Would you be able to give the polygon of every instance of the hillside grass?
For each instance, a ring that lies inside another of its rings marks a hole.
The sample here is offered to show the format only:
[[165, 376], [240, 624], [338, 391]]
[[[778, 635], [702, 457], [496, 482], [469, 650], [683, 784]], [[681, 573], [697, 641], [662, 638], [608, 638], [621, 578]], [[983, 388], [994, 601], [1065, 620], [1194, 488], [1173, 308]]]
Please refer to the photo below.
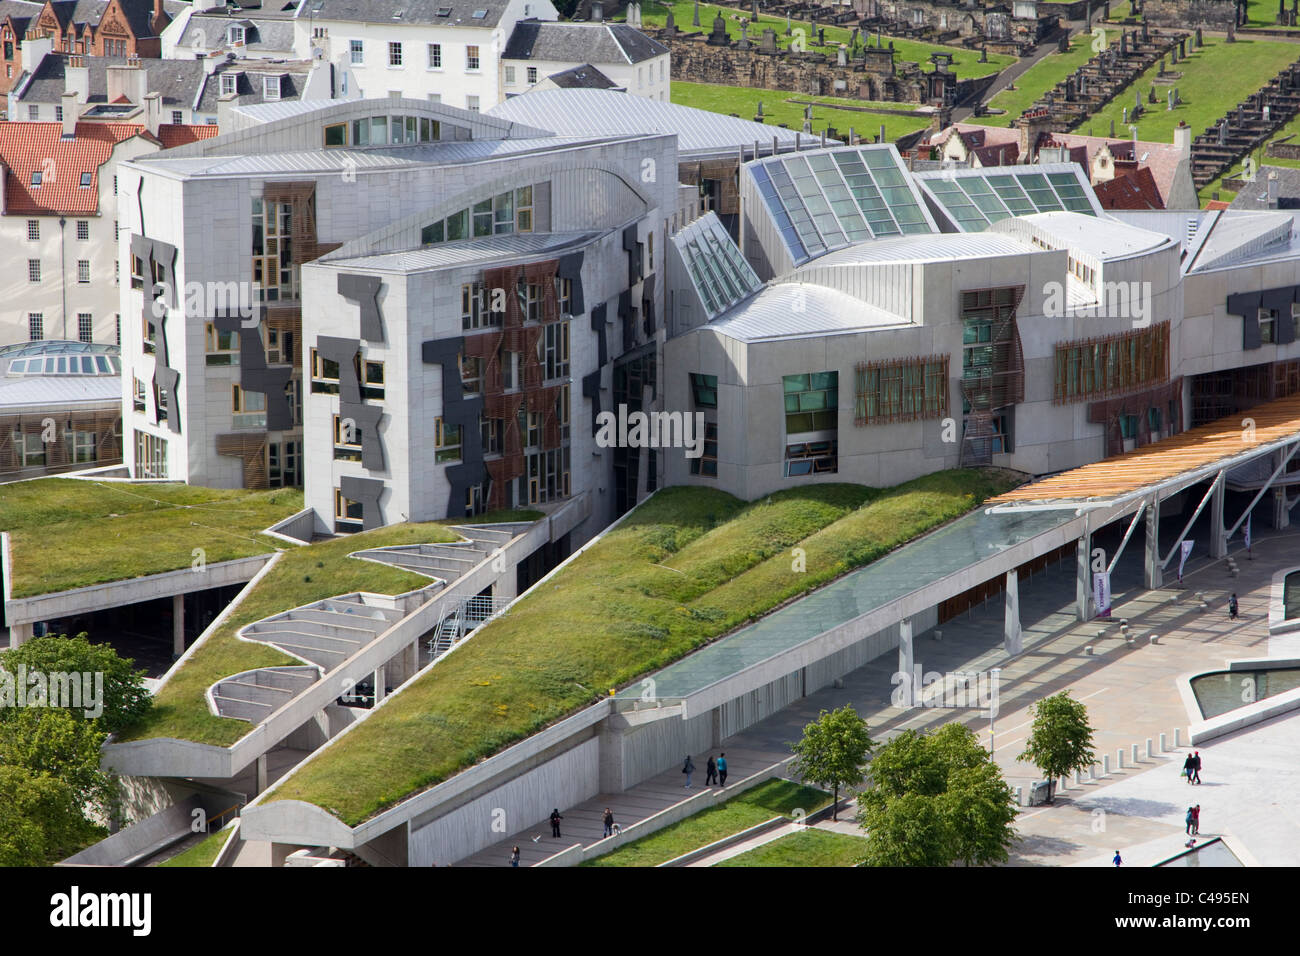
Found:
[[48, 478], [0, 485], [0, 529], [10, 533], [12, 562], [11, 596], [19, 598], [190, 568], [198, 559], [208, 564], [274, 552], [279, 543], [259, 532], [302, 509], [304, 499], [299, 488], [256, 491], [206, 488], [181, 484], [132, 484], [61, 478]]
[[[972, 508], [1015, 483], [1002, 472], [966, 469], [936, 473], [887, 490], [826, 483], [791, 489], [748, 503], [714, 489], [695, 486], [664, 488], [507, 613], [489, 623], [404, 690], [282, 782], [271, 799], [297, 799], [316, 804], [352, 825], [459, 771], [768, 612], [777, 605], [876, 558]], [[789, 550], [797, 544], [806, 551], [806, 571], [795, 571]]]
[[1003, 114], [968, 118], [965, 122], [989, 126], [1008, 126], [1035, 102], [1094, 56], [1091, 34], [1084, 34], [1073, 37], [1068, 53], [1053, 52], [1045, 56], [1015, 80], [1015, 90], [1005, 89], [992, 96], [987, 105], [991, 108], [1005, 110]]
[[863, 838], [831, 831], [809, 828], [793, 833], [714, 865], [720, 867], [851, 867], [856, 865], [865, 853]]

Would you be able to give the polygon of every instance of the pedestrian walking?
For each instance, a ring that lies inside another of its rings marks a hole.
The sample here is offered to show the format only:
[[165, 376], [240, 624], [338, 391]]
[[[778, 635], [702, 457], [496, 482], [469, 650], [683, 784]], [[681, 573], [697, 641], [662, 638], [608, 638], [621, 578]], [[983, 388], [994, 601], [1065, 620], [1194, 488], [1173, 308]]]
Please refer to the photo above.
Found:
[[710, 753], [706, 763], [706, 786], [712, 785], [717, 783], [717, 767], [716, 762]]
[[1192, 835], [1199, 835], [1200, 809], [1200, 805], [1198, 804], [1192, 808]]
[[1187, 809], [1185, 816], [1185, 832], [1189, 835], [1193, 834], [1193, 829], [1195, 818], [1194, 809], [1190, 805]]
[[549, 818], [552, 830], [553, 839], [561, 837], [560, 822], [563, 818], [556, 807]]
[[1238, 608], [1239, 608], [1237, 595], [1234, 592], [1230, 597], [1228, 605], [1230, 620], [1238, 620]]
[[1115, 867], [1119, 867], [1123, 862], [1119, 851], [1117, 850], [1114, 856], [1112, 861]]
[[608, 837], [612, 835], [614, 826], [614, 817], [610, 808], [606, 807], [604, 812], [603, 819], [603, 836]]
[[1183, 775], [1190, 785], [1193, 779], [1193, 774], [1195, 767], [1195, 760], [1193, 756], [1189, 754], [1185, 760], [1183, 768]]
[[689, 789], [691, 785], [692, 774], [695, 768], [691, 756], [688, 754], [685, 759], [681, 772], [686, 775], [686, 781], [684, 788]]
[[1201, 759], [1198, 752], [1195, 752], [1193, 756], [1193, 763], [1192, 774], [1194, 779], [1193, 782], [1198, 785], [1201, 784], [1201, 780], [1200, 773], [1202, 765]]
[[510, 858], [510, 866], [516, 868], [519, 866], [520, 856], [521, 855], [519, 846], [515, 845], [512, 850]]
[[725, 752], [720, 755], [716, 765], [718, 776], [719, 786], [725, 787], [728, 772]]

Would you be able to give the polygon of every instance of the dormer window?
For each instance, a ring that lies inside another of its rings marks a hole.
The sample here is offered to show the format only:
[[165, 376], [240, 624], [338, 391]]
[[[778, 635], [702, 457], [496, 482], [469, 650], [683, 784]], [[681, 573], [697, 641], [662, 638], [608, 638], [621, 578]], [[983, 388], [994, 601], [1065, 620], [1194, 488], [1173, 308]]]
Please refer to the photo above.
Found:
[[221, 95], [235, 94], [237, 90], [237, 82], [238, 76], [234, 73], [225, 73], [221, 75]]
[[263, 86], [264, 100], [271, 101], [279, 100], [281, 95], [281, 76], [265, 76], [263, 79]]
[[88, 171], [82, 171], [80, 179], [80, 187], [90, 187], [92, 184], [92, 173]]
[[31, 174], [31, 185], [34, 187], [40, 187], [42, 183], [42, 171], [33, 171]]
[[237, 44], [245, 42], [245, 28], [242, 26], [231, 26], [229, 32], [230, 43]]
[[478, 9], [473, 12], [472, 17], [473, 19], [480, 20], [486, 18], [488, 10], [484, 9]]
[[452, 7], [439, 7], [437, 11], [437, 16], [441, 18], [449, 17], [452, 11]]

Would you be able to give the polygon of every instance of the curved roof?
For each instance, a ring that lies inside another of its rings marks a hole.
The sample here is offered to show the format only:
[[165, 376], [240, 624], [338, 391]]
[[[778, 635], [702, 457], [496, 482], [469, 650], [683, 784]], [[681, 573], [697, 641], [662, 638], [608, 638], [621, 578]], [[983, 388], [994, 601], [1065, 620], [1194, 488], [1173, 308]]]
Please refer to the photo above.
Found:
[[809, 262], [800, 270], [818, 267], [890, 262], [917, 263], [1025, 254], [1035, 251], [1031, 246], [1012, 236], [986, 232], [982, 233], [958, 233], [888, 237], [862, 242], [822, 256]]
[[901, 317], [871, 305], [843, 292], [816, 284], [797, 282], [780, 282], [770, 285], [716, 321], [699, 327], [698, 331], [712, 330], [727, 337], [747, 342], [815, 335], [866, 331], [871, 329], [912, 324]]
[[1114, 219], [1104, 219], [1072, 212], [1043, 212], [1020, 217], [1016, 220], [1004, 220], [990, 227], [991, 231], [1015, 232], [1016, 221], [1027, 223], [1050, 236], [1059, 239], [1066, 247], [1083, 251], [1102, 261], [1115, 260], [1150, 252], [1175, 243], [1168, 235], [1124, 224]]

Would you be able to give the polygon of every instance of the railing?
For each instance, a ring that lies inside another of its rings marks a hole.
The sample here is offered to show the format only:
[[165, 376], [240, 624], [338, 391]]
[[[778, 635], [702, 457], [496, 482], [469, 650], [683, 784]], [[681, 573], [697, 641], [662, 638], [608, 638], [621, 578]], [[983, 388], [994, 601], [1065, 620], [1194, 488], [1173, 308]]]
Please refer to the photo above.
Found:
[[237, 803], [217, 814], [208, 818], [207, 825], [207, 832], [211, 833], [221, 829], [224, 824], [217, 826], [216, 821], [221, 820], [233, 811], [237, 813], [241, 808], [243, 804]]

